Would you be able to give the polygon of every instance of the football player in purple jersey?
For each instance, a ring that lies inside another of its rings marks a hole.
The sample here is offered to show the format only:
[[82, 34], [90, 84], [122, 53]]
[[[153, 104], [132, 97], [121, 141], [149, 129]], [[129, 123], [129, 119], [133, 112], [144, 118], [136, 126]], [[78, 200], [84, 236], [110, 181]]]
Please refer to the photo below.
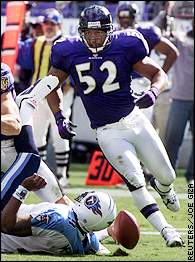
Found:
[[[153, 49], [157, 52], [161, 54], [165, 55], [164, 64], [163, 62], [162, 69], [167, 73], [173, 65], [177, 58], [179, 54], [179, 52], [175, 45], [172, 43], [166, 38], [161, 35], [161, 29], [154, 25], [139, 25], [136, 20], [139, 11], [137, 6], [135, 3], [131, 4], [131, 3], [126, 2], [121, 4], [120, 4], [117, 9], [117, 21], [119, 26], [117, 30], [129, 29], [127, 28], [135, 29], [141, 33], [147, 41], [149, 49], [149, 55]], [[136, 78], [140, 75], [135, 75]]]
[[[168, 247], [183, 246], [183, 241], [178, 232], [168, 223], [159, 209], [155, 200], [146, 188], [143, 172], [139, 160], [151, 170], [155, 177], [153, 186], [160, 195], [167, 208], [175, 212], [179, 210], [180, 206], [179, 201], [173, 187], [173, 183], [175, 179], [175, 173], [171, 165], [164, 147], [158, 135], [149, 121], [141, 112], [140, 108], [148, 108], [154, 104], [160, 92], [164, 89], [167, 84], [167, 75], [153, 60], [148, 57], [149, 50], [147, 43], [141, 34], [137, 30], [131, 29], [115, 32], [113, 32], [112, 18], [109, 11], [105, 7], [94, 5], [83, 10], [80, 17], [79, 28], [80, 37], [67, 37], [58, 41], [53, 45], [51, 53], [51, 67], [48, 75], [57, 76], [61, 84], [70, 74], [72, 77], [91, 123], [91, 128], [94, 129], [98, 143], [106, 158], [122, 177], [126, 183], [133, 197], [135, 204], [143, 215], [161, 234], [165, 240]], [[49, 94], [47, 98], [50, 107], [55, 117], [59, 132], [62, 138], [69, 139], [76, 135], [73, 129], [74, 125], [64, 117], [62, 109], [60, 87]], [[136, 99], [132, 96], [131, 83], [131, 75], [134, 70], [149, 79], [151, 83], [150, 88], [141, 98]]]

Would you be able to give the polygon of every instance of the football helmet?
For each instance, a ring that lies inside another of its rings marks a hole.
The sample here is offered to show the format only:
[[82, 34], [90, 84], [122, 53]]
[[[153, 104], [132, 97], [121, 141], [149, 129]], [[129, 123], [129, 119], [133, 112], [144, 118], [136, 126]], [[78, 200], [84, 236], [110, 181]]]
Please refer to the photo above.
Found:
[[[113, 29], [112, 18], [110, 13], [108, 9], [103, 6], [93, 5], [92, 6], [85, 8], [81, 13], [79, 23], [78, 31], [84, 44], [94, 53], [96, 53], [103, 50], [104, 49], [106, 45], [110, 44], [112, 37]], [[106, 35], [103, 40], [101, 46], [93, 47], [88, 43], [85, 33], [90, 30], [99, 30], [104, 31]]]
[[121, 26], [122, 27], [126, 29], [127, 28], [133, 26], [133, 23], [134, 25], [136, 19], [139, 12], [138, 6], [134, 3], [130, 3], [126, 2], [121, 4], [120, 4], [117, 9], [117, 20], [118, 22]]
[[106, 228], [113, 222], [116, 217], [116, 205], [113, 199], [109, 194], [102, 192], [90, 191], [92, 192], [86, 192], [80, 195], [75, 199], [76, 201], [74, 207], [73, 205], [73, 209], [76, 214], [79, 226], [81, 227], [84, 232], [89, 232], [98, 231]]

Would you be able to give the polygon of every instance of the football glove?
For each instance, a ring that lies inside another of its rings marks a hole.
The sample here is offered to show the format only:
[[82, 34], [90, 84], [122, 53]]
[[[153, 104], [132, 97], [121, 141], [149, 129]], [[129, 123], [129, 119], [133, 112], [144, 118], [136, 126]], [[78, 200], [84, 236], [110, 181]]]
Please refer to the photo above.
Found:
[[59, 111], [54, 114], [54, 115], [58, 129], [58, 131], [60, 135], [61, 138], [69, 140], [76, 135], [76, 132], [75, 132], [71, 129], [77, 127], [77, 126], [73, 124], [70, 120], [66, 118], [62, 115], [62, 111]]
[[135, 105], [139, 107], [140, 109], [143, 108], [147, 108], [153, 105], [154, 105], [155, 102], [158, 96], [159, 92], [157, 88], [153, 87], [151, 89], [146, 92], [143, 96], [135, 100]]

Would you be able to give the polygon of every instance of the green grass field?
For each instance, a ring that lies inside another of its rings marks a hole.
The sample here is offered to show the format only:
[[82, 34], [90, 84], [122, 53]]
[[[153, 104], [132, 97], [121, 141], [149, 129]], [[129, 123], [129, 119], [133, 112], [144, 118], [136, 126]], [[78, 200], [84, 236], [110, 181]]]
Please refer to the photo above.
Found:
[[[141, 228], [141, 235], [137, 246], [132, 250], [128, 250], [114, 244], [111, 238], [104, 239], [103, 243], [111, 252], [111, 254], [106, 256], [91, 255], [85, 256], [57, 256], [35, 255], [30, 254], [26, 255], [12, 254], [1, 254], [1, 261], [187, 261], [188, 247], [176, 248], [167, 248], [163, 239], [150, 225], [140, 213], [134, 205], [129, 193], [126, 189], [121, 189], [110, 186], [109, 190], [117, 205], [117, 210], [126, 209], [135, 215]], [[168, 210], [163, 204], [160, 198], [156, 198], [157, 202], [159, 205], [160, 209], [165, 216], [168, 222], [178, 229], [182, 234], [184, 240], [187, 244], [187, 228], [188, 224], [187, 221], [188, 217], [187, 216], [188, 202], [185, 198], [180, 200], [181, 205], [181, 209], [178, 213], [174, 213]], [[66, 191], [71, 192], [67, 194], [72, 200], [78, 193], [78, 189], [85, 187], [84, 190], [90, 190], [91, 188], [85, 186], [85, 179], [87, 167], [86, 165], [77, 165], [75, 164], [71, 166], [70, 178], [71, 188]], [[175, 183], [175, 188], [178, 193], [187, 193], [187, 185], [182, 172], [179, 173]], [[27, 203], [36, 203], [40, 201], [37, 196], [32, 193], [27, 200]], [[124, 251], [126, 255], [120, 256], [116, 255], [115, 252], [119, 247]], [[105, 190], [105, 187], [95, 187], [96, 190]], [[120, 195], [122, 191], [123, 195]]]

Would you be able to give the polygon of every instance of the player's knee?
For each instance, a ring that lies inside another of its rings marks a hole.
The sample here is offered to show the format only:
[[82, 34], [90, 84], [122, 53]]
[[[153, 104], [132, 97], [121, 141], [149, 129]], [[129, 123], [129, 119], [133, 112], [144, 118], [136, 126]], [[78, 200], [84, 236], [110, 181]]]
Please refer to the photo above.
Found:
[[139, 174], [136, 172], [131, 172], [133, 171], [127, 173], [129, 174], [125, 175], [124, 174], [124, 178], [128, 181], [129, 188], [131, 192], [132, 191], [141, 187], [145, 186], [146, 184], [145, 185], [145, 180], [143, 174]]
[[175, 181], [176, 177], [176, 176], [175, 172], [173, 168], [172, 168], [168, 171], [170, 172], [166, 172], [166, 175], [163, 176], [161, 180], [161, 184], [166, 185], [170, 185]]

